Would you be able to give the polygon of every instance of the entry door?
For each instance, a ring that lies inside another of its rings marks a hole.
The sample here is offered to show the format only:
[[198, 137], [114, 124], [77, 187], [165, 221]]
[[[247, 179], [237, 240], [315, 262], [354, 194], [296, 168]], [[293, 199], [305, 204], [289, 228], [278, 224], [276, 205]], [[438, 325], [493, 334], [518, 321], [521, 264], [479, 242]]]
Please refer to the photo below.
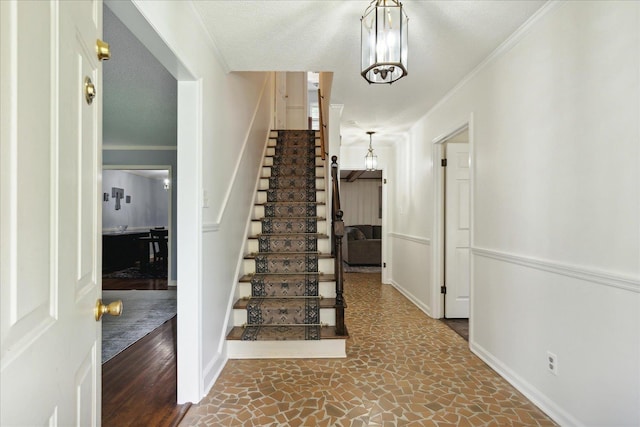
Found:
[[446, 143], [446, 150], [447, 166], [445, 170], [445, 282], [446, 289], [445, 302], [445, 314], [447, 318], [469, 318], [470, 264], [470, 214], [469, 147], [468, 143]]
[[[100, 288], [98, 167], [101, 163], [101, 68], [96, 56], [96, 40], [102, 36], [102, 1], [28, 1], [4, 0], [0, 2], [1, 19], [1, 144], [0, 153], [2, 174], [0, 207], [1, 245], [0, 265], [1, 273], [1, 408], [0, 425], [96, 426], [100, 424], [100, 377], [101, 365], [100, 324], [94, 319], [94, 307], [101, 294]], [[95, 86], [98, 95], [90, 106], [85, 99], [85, 80], [87, 76]]]

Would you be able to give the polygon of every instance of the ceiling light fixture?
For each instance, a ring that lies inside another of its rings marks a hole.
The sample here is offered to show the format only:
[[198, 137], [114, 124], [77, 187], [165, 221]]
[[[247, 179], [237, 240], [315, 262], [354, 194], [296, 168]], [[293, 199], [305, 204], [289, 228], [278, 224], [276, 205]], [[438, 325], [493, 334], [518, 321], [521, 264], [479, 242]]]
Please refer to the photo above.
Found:
[[377, 155], [374, 154], [372, 147], [372, 135], [376, 132], [372, 131], [368, 131], [365, 133], [369, 134], [369, 148], [367, 153], [365, 157], [365, 169], [368, 171], [375, 171], [377, 168]]
[[369, 83], [382, 84], [390, 84], [407, 75], [408, 37], [408, 18], [403, 9], [402, 3], [396, 0], [373, 0], [364, 13], [361, 19], [361, 74]]

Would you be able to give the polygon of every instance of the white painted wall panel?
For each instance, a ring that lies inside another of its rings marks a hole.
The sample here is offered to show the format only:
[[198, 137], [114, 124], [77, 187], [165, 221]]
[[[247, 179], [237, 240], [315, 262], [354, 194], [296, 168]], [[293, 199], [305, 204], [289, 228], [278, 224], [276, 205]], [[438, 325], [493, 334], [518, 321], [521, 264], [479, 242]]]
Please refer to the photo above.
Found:
[[432, 302], [430, 297], [431, 283], [431, 247], [429, 241], [406, 235], [391, 234], [391, 238], [393, 274], [392, 284], [396, 287], [426, 313], [430, 315], [432, 308]]

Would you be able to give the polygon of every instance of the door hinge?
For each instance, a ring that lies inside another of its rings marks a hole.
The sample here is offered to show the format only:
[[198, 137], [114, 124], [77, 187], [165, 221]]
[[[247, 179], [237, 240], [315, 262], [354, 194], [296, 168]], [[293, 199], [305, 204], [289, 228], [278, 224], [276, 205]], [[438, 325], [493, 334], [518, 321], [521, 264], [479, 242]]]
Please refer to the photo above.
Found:
[[383, 268], [386, 268], [386, 262], [383, 263]]
[[441, 165], [442, 167], [446, 167], [447, 165], [447, 159], [445, 158], [443, 159], [441, 159]]
[[386, 184], [387, 183], [387, 179], [384, 179], [383, 182], [383, 184]]
[[446, 286], [441, 286], [441, 294], [446, 294], [446, 292], [447, 294], [446, 289], [447, 291]]

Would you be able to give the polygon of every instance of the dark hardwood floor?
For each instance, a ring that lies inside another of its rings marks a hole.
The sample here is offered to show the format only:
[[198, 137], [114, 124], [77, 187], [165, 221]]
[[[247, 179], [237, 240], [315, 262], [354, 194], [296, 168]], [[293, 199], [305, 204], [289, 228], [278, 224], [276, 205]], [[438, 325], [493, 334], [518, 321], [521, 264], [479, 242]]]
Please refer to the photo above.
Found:
[[[153, 426], [163, 427], [178, 426], [191, 404], [177, 405], [176, 354], [176, 332], [177, 318], [174, 317], [102, 365], [102, 425], [115, 427], [126, 426]], [[168, 290], [167, 279], [103, 279], [103, 290]]]
[[177, 426], [189, 408], [191, 404], [177, 405], [176, 378], [176, 316], [107, 362], [102, 365], [102, 426], [156, 426], [160, 427]]

